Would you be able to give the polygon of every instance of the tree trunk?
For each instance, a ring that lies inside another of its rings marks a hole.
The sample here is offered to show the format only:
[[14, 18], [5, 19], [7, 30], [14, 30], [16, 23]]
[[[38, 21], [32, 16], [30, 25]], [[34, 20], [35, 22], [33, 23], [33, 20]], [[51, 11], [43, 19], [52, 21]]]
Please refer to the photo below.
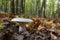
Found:
[[38, 13], [39, 14], [38, 10], [39, 12], [39, 4], [40, 0], [37, 0], [36, 4], [36, 8], [37, 14], [39, 17]]
[[43, 11], [44, 15], [43, 13], [44, 18], [46, 18], [45, 14], [46, 4], [46, 0], [44, 0], [43, 5], [44, 3], [44, 13]]
[[18, 0], [16, 0], [16, 15], [18, 15]]
[[14, 0], [11, 0], [11, 14], [12, 12], [15, 16], [15, 9], [14, 4]]
[[[43, 17], [46, 18], [45, 14], [46, 4], [46, 0], [43, 0], [41, 8], [39, 11], [39, 17]], [[44, 11], [43, 9], [44, 7]]]
[[25, 9], [25, 7], [24, 9], [25, 5], [24, 2], [25, 4], [25, 0], [21, 0], [21, 6], [20, 4], [21, 8], [21, 9], [20, 13], [24, 13]]
[[44, 4], [43, 6], [44, 2], [43, 0], [41, 8], [38, 12], [39, 12], [39, 17], [43, 17], [43, 11], [42, 13], [43, 9]]
[[7, 12], [7, 0], [6, 0], [5, 5], [5, 12]]

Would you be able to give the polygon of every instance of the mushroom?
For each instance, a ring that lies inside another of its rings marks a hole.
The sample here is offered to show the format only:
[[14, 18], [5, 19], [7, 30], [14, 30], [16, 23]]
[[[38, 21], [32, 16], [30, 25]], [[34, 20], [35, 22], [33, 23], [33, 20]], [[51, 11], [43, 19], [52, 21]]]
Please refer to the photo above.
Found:
[[14, 18], [10, 21], [14, 22], [18, 22], [17, 25], [20, 25], [19, 30], [19, 31], [23, 30], [24, 26], [26, 26], [27, 23], [32, 22], [34, 21], [32, 19], [20, 18]]

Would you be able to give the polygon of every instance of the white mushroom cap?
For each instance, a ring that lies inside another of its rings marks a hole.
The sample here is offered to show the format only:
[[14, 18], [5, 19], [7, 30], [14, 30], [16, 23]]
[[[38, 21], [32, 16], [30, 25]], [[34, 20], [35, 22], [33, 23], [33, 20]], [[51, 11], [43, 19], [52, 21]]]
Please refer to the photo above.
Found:
[[14, 18], [10, 21], [15, 22], [33, 22], [33, 20], [32, 19], [20, 18]]

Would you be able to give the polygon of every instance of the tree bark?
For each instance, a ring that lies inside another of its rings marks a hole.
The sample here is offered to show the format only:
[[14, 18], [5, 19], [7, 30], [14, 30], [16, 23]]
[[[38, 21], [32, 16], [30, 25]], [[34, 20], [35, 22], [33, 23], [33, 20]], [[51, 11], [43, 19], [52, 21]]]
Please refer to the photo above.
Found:
[[[39, 17], [43, 17], [46, 18], [45, 14], [46, 4], [46, 0], [43, 0], [41, 8], [39, 11]], [[44, 7], [44, 11], [43, 9]]]
[[[38, 10], [39, 11], [39, 3], [40, 3], [40, 0], [37, 0], [37, 2], [36, 2], [36, 10], [38, 15], [39, 14]], [[39, 16], [39, 15], [38, 16]]]
[[11, 14], [12, 12], [15, 16], [15, 9], [14, 4], [14, 0], [11, 0]]
[[20, 4], [21, 8], [21, 9], [20, 13], [24, 13], [25, 11], [25, 7], [24, 9], [25, 5], [24, 2], [25, 4], [25, 0], [21, 0], [21, 6]]
[[18, 0], [16, 0], [16, 15], [18, 15]]
[[44, 15], [43, 14], [44, 18], [46, 18], [45, 14], [46, 4], [46, 0], [44, 0], [44, 4], [43, 2], [44, 6], [44, 13], [43, 11]]
[[5, 12], [7, 12], [7, 0], [5, 2]]

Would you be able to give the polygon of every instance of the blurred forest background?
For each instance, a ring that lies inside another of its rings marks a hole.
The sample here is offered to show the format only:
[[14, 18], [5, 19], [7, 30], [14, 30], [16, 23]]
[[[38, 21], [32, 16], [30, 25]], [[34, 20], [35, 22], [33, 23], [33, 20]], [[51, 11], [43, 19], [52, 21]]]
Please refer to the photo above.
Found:
[[0, 13], [4, 12], [2, 13], [9, 13], [7, 14], [11, 13], [15, 15], [25, 15], [25, 17], [31, 16], [35, 17], [39, 17], [50, 18], [54, 17], [56, 13], [57, 14], [60, 15], [60, 0], [0, 0]]

